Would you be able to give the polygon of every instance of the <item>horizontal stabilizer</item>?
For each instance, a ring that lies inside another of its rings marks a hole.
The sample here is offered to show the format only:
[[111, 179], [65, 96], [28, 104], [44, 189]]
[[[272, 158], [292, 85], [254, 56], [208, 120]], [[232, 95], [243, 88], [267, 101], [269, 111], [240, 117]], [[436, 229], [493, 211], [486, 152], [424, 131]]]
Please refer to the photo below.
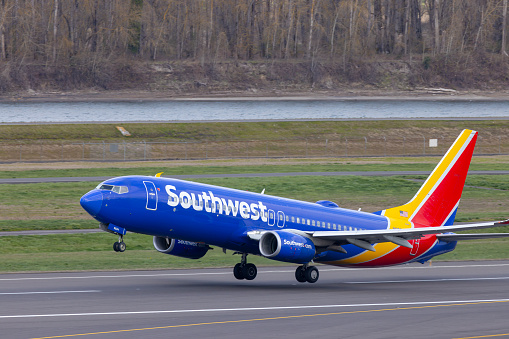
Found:
[[398, 229], [368, 230], [346, 231], [327, 231], [305, 232], [313, 239], [319, 239], [333, 241], [339, 244], [353, 244], [365, 249], [367, 246], [362, 247], [357, 244], [356, 240], [361, 240], [363, 245], [367, 243], [371, 244], [387, 242], [392, 242], [398, 245], [411, 248], [407, 240], [415, 239], [419, 239], [423, 236], [429, 234], [437, 234], [443, 241], [447, 237], [458, 236], [453, 234], [441, 234], [444, 233], [449, 233], [453, 231], [463, 231], [475, 229], [491, 228], [509, 225], [509, 220], [500, 221], [477, 223], [446, 226], [427, 227]]
[[496, 238], [509, 237], [509, 233], [479, 233], [475, 234], [438, 234], [437, 237], [440, 240], [448, 242], [454, 241], [469, 240], [475, 240], [491, 238]]

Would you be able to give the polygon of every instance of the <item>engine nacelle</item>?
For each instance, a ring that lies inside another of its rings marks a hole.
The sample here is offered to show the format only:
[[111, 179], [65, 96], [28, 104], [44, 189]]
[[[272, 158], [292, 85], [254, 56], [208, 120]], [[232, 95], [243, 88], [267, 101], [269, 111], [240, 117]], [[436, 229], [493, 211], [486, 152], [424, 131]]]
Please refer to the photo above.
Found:
[[200, 259], [206, 254], [209, 249], [208, 245], [187, 241], [163, 237], [153, 236], [153, 243], [156, 250], [162, 253], [168, 254], [180, 257], [191, 259]]
[[314, 243], [309, 239], [303, 236], [285, 231], [268, 231], [261, 236], [259, 243], [259, 248], [260, 252], [264, 257], [280, 261], [302, 264], [309, 263], [314, 257], [316, 253]]

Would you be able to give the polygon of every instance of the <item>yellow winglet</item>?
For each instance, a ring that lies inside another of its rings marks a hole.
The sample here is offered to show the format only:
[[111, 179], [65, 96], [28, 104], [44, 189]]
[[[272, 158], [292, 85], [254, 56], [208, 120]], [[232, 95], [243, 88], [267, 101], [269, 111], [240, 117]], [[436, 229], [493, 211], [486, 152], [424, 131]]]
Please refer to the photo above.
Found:
[[160, 172], [156, 174], [155, 177], [159, 177], [165, 172]]

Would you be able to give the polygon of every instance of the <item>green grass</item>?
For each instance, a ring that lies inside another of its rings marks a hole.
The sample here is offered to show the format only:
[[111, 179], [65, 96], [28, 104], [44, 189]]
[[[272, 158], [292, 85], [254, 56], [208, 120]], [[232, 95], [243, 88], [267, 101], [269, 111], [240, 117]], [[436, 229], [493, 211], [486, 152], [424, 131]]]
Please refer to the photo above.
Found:
[[48, 230], [61, 230], [84, 229], [92, 229], [98, 227], [98, 222], [91, 218], [85, 219], [40, 219], [18, 220], [0, 220], [0, 232], [11, 231]]
[[[361, 208], [365, 211], [370, 212], [404, 204], [416, 193], [422, 183], [409, 180], [404, 176], [392, 177], [348, 176], [332, 177], [305, 176], [291, 177], [224, 178], [195, 179], [199, 182], [251, 191], [260, 192], [264, 189], [267, 194], [308, 201], [329, 200], [335, 201], [342, 207], [353, 209]], [[72, 229], [96, 227], [92, 220], [79, 204], [80, 197], [96, 186], [97, 182], [80, 182], [78, 183], [53, 183], [0, 185], [0, 231], [7, 231], [37, 229]], [[456, 221], [504, 219], [508, 217], [507, 207], [509, 203], [508, 176], [470, 176], [466, 185], [479, 186], [496, 189], [483, 189], [466, 186]]]
[[[127, 251], [123, 253], [117, 253], [112, 250], [112, 243], [117, 240], [115, 236], [107, 233], [95, 234], [73, 234], [57, 235], [0, 237], [0, 272], [53, 271], [102, 270], [108, 271], [125, 269], [134, 270], [221, 267], [233, 267], [241, 258], [229, 250], [225, 255], [219, 247], [209, 251], [203, 258], [196, 260], [187, 259], [163, 254], [156, 251], [152, 246], [152, 237], [144, 235], [129, 233], [126, 237]], [[509, 239], [493, 239], [489, 240], [467, 241], [459, 243], [455, 251], [434, 258], [433, 261], [456, 260], [505, 259], [509, 258]], [[290, 264], [273, 261], [258, 256], [250, 255], [247, 260], [259, 266], [285, 266]]]
[[[8, 171], [0, 171], [0, 178], [34, 178], [57, 177], [107, 176], [140, 175], [154, 175], [162, 171], [164, 172], [164, 176], [179, 175], [210, 174], [232, 174], [255, 173], [277, 173], [300, 172], [323, 172], [346, 171], [390, 171], [395, 169], [395, 166], [390, 164], [368, 164], [362, 165], [356, 164], [332, 163], [330, 164], [313, 164], [291, 165], [256, 165], [234, 166], [190, 166], [168, 167], [161, 166], [157, 167], [115, 168], [94, 168], [72, 169], [42, 170]], [[431, 171], [435, 165], [418, 163], [419, 164], [403, 164], [396, 166], [397, 170], [426, 170]], [[483, 169], [500, 169], [503, 167], [496, 164], [482, 165]]]
[[[115, 167], [105, 168], [58, 169], [54, 170], [45, 169], [39, 170], [0, 171], [0, 178], [4, 179], [13, 178], [35, 178], [58, 177], [89, 177], [100, 176], [147, 175], [152, 176], [160, 172], [164, 172], [163, 176], [180, 175], [211, 174], [233, 174], [256, 173], [278, 173], [301, 172], [328, 172], [345, 171], [349, 172], [358, 171], [432, 171], [436, 164], [439, 158], [432, 158], [430, 163], [381, 163], [361, 164], [345, 162], [341, 162], [310, 164], [255, 165], [229, 166], [171, 166], [145, 167], [145, 166], [122, 168]], [[478, 164], [472, 164], [470, 170], [507, 170], [507, 164], [503, 163], [482, 163]]]
[[[151, 236], [129, 233], [125, 239], [129, 249], [124, 253], [116, 253], [111, 250], [116, 237], [108, 233], [35, 236], [12, 236], [0, 237], [0, 272], [93, 270], [140, 269], [194, 268], [207, 267], [231, 267], [240, 260], [238, 256], [224, 255], [220, 249], [211, 250], [203, 259], [193, 260], [164, 255], [153, 250]], [[313, 201], [324, 199], [336, 201], [343, 207], [372, 211], [404, 203], [412, 197], [421, 184], [404, 177], [364, 177], [360, 176], [328, 177], [305, 176], [299, 177], [239, 178], [224, 178], [202, 179], [196, 181], [259, 192], [265, 187], [268, 194]], [[82, 210], [78, 202], [80, 196], [93, 187], [96, 183], [57, 183], [47, 184], [0, 185], [0, 197], [1, 217], [5, 218], [5, 213], [12, 212], [11, 220], [0, 220], [0, 231], [39, 229], [62, 229], [97, 228], [97, 223]], [[509, 176], [486, 177], [482, 176], [472, 176], [467, 181], [467, 185], [495, 188], [489, 190], [469, 187], [465, 189], [457, 221], [504, 219], [508, 217], [509, 191], [504, 189]], [[435, 260], [509, 259], [509, 242], [504, 239], [487, 240], [461, 242], [454, 252], [438, 257]], [[249, 260], [259, 265], [287, 265], [251, 255]], [[509, 227], [503, 227], [493, 232], [509, 232]], [[73, 217], [62, 220], [62, 216]]]
[[499, 239], [493, 239], [465, 241], [459, 242], [455, 250], [440, 256], [433, 258], [434, 261], [445, 261], [468, 260], [486, 260], [509, 259], [509, 238], [501, 238]]
[[[192, 260], [163, 254], [156, 251], [152, 246], [152, 236], [129, 233], [126, 237], [127, 251], [123, 253], [113, 252], [112, 245], [117, 239], [114, 235], [106, 233], [98, 233], [96, 234], [73, 234], [57, 235], [0, 237], [0, 272], [43, 271], [92, 270], [139, 269], [199, 268], [210, 267], [231, 267], [240, 261], [240, 257], [229, 250], [225, 255], [220, 248], [211, 249], [202, 259]], [[282, 265], [288, 265], [257, 256], [249, 256], [249, 261], [261, 266]]]
[[[439, 136], [446, 135], [457, 135], [462, 129], [467, 128], [478, 130], [483, 135], [490, 134], [503, 135], [509, 127], [509, 120], [499, 120], [495, 121], [483, 120], [476, 121], [440, 120], [385, 120], [380, 121], [276, 121], [254, 122], [178, 123], [125, 123], [120, 125], [126, 128], [132, 135], [128, 140], [151, 140], [186, 141], [193, 140], [197, 141], [210, 140], [266, 140], [300, 138], [359, 137], [378, 135], [400, 135], [405, 132], [407, 136], [426, 135], [432, 133]], [[0, 125], [0, 141], [19, 140], [125, 140], [116, 128], [119, 124], [46, 124], [42, 125]]]

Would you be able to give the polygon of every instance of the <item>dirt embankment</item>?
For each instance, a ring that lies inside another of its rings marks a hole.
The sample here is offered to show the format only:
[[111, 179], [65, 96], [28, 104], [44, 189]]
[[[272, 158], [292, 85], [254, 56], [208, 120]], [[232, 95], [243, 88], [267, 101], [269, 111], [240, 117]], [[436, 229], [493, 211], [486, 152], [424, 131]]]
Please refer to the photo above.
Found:
[[496, 55], [482, 55], [464, 60], [443, 57], [427, 58], [423, 60], [395, 60], [377, 56], [376, 61], [354, 61], [346, 63], [299, 61], [232, 61], [202, 64], [190, 61], [146, 62], [120, 59], [96, 64], [46, 66], [40, 65], [15, 65], [11, 63], [0, 63], [0, 97], [5, 100], [18, 98], [69, 99], [82, 96], [85, 100], [126, 99], [149, 98], [160, 99], [176, 97], [225, 96], [263, 96], [306, 95], [315, 96], [319, 95], [348, 96], [404, 95], [410, 93], [442, 94], [449, 95], [468, 93], [509, 95], [509, 58]]

